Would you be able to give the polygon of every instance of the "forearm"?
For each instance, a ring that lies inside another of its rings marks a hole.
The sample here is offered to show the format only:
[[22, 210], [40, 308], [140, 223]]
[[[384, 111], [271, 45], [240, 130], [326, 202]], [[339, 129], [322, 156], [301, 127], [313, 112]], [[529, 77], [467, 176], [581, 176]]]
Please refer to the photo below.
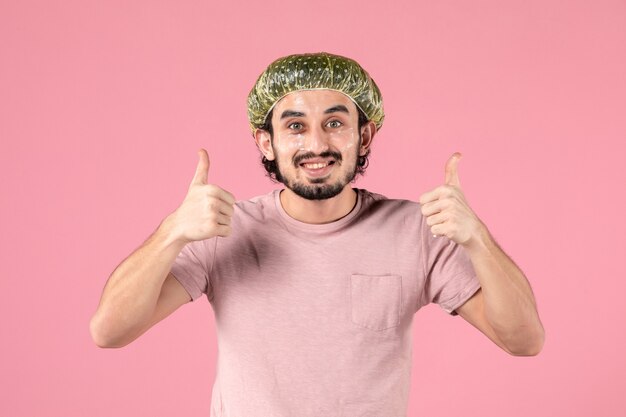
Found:
[[498, 245], [489, 233], [486, 227], [482, 227], [478, 238], [467, 244], [466, 248], [482, 288], [485, 317], [501, 341], [513, 352], [537, 352], [542, 348], [544, 337], [544, 331], [538, 313], [534, 296], [530, 285], [523, 273]]
[[161, 289], [175, 259], [186, 243], [176, 237], [169, 217], [164, 220], [150, 237], [138, 248], [117, 266], [106, 283], [98, 308], [91, 321], [90, 326], [92, 336], [99, 346], [122, 346], [133, 340], [139, 334], [152, 318]]

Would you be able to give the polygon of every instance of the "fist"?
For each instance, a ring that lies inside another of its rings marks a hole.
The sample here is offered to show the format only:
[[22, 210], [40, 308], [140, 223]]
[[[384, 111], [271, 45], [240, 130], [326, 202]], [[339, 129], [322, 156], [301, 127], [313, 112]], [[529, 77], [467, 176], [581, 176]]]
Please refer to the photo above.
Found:
[[468, 246], [479, 237], [483, 224], [469, 206], [461, 189], [457, 168], [458, 162], [461, 157], [460, 153], [456, 152], [448, 160], [445, 167], [445, 184], [421, 195], [419, 199], [422, 214], [425, 216], [427, 224], [435, 236], [440, 235], [445, 236], [463, 246]]
[[208, 183], [208, 175], [210, 163], [206, 150], [199, 149], [199, 159], [195, 174], [189, 187], [187, 195], [182, 203], [173, 214], [173, 219], [177, 233], [181, 239], [188, 242], [202, 240], [218, 236], [225, 237], [231, 234], [231, 218], [233, 214], [235, 199], [232, 194], [215, 185]]

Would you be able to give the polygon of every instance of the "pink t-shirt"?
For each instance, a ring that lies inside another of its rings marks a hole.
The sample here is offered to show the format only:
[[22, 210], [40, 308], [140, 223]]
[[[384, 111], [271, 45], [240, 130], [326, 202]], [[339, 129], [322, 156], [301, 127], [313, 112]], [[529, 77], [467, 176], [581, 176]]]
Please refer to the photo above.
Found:
[[357, 205], [346, 217], [332, 223], [319, 225], [302, 223], [290, 217], [282, 208], [277, 190], [267, 195], [236, 203], [230, 237], [192, 242], [185, 246], [170, 270], [194, 300], [206, 293], [215, 313], [218, 348], [217, 371], [212, 393], [211, 417], [406, 417], [410, 384], [413, 314], [422, 306], [434, 301], [451, 314], [480, 288], [469, 258], [462, 247], [445, 237], [433, 238], [416, 202], [395, 200], [358, 189]]

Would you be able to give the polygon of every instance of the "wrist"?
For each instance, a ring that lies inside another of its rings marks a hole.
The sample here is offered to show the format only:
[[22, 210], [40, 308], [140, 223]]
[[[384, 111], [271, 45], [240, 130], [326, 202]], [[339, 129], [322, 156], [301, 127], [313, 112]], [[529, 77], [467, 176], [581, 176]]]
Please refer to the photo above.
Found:
[[184, 237], [183, 233], [181, 233], [176, 220], [176, 212], [173, 212], [164, 218], [158, 227], [157, 232], [162, 238], [167, 246], [173, 245], [177, 245], [181, 247], [181, 248], [190, 242], [189, 240]]
[[489, 252], [494, 243], [493, 239], [484, 223], [479, 222], [474, 232], [468, 240], [461, 245], [471, 254], [477, 254], [482, 253]]

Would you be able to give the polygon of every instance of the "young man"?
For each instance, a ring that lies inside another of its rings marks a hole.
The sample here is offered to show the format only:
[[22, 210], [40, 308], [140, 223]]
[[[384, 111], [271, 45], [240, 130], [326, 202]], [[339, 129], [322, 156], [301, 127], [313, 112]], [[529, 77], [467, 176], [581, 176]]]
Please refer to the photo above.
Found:
[[214, 310], [219, 351], [217, 373], [212, 395], [212, 416], [405, 416], [410, 382], [413, 313], [433, 301], [450, 314], [459, 315], [512, 355], [535, 355], [542, 349], [544, 334], [528, 280], [497, 244], [463, 197], [457, 173], [458, 153], [447, 161], [445, 184], [420, 196], [420, 203], [391, 199], [350, 186], [355, 176], [364, 170], [372, 141], [384, 121], [381, 93], [369, 75], [354, 60], [324, 53], [286, 56], [272, 63], [257, 81], [248, 98], [249, 117], [253, 135], [269, 174], [286, 187], [248, 201], [238, 201], [228, 192], [208, 182], [209, 158], [204, 148], [186, 198], [177, 210], [167, 216], [145, 243], [119, 265], [109, 278], [90, 328], [95, 342], [102, 347], [123, 347], [185, 303], [206, 294]]

